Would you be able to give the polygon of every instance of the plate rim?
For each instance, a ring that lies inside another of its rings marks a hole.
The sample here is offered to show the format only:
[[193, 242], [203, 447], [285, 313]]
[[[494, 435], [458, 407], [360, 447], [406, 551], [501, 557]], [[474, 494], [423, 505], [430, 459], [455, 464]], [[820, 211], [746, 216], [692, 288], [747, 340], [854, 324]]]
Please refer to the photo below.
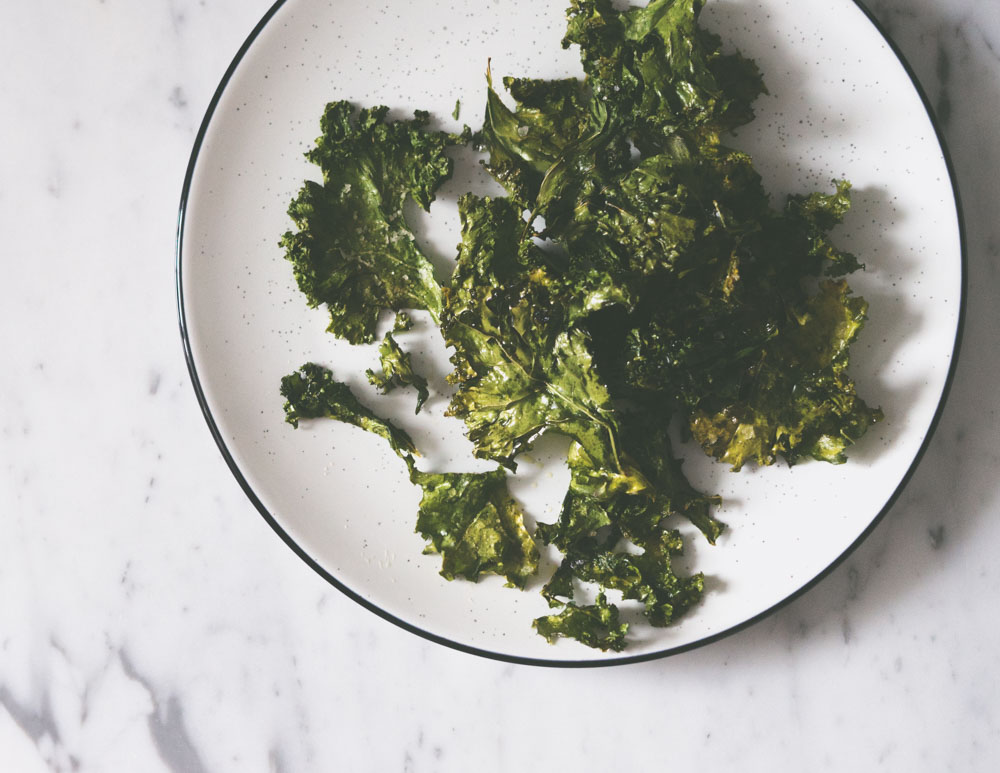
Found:
[[920, 465], [939, 424], [955, 378], [962, 342], [967, 308], [968, 248], [965, 221], [956, 172], [939, 120], [929, 99], [913, 69], [886, 29], [861, 0], [851, 0], [874, 27], [903, 67], [928, 116], [945, 163], [954, 203], [960, 254], [960, 291], [955, 334], [949, 366], [938, 402], [924, 437], [905, 473], [884, 505], [867, 526], [846, 549], [817, 574], [797, 589], [757, 614], [723, 630], [687, 643], [637, 655], [579, 659], [528, 657], [499, 652], [459, 642], [420, 627], [383, 609], [343, 583], [308, 554], [277, 521], [257, 495], [230, 451], [210, 409], [199, 378], [189, 335], [183, 292], [183, 239], [189, 196], [202, 145], [219, 103], [237, 68], [261, 33], [287, 0], [275, 0], [248, 35], [230, 62], [213, 94], [197, 132], [185, 172], [178, 211], [175, 239], [175, 288], [179, 328], [184, 356], [192, 386], [204, 419], [230, 471], [247, 497], [270, 527], [294, 553], [322, 578], [353, 601], [385, 620], [422, 638], [455, 650], [497, 661], [523, 665], [562, 668], [589, 668], [625, 665], [656, 660], [703, 647], [753, 626], [799, 598], [821, 582], [846, 560], [872, 533], [895, 504]]

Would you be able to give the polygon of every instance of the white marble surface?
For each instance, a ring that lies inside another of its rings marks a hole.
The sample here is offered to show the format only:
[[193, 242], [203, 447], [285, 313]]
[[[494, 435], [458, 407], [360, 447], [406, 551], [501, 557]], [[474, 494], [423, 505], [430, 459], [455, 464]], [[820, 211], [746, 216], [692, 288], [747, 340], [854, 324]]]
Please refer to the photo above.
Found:
[[177, 328], [173, 275], [173, 241], [182, 179], [195, 132], [220, 76], [270, 0], [59, 0], [0, 6], [0, 231], [4, 236], [0, 313], [0, 771], [439, 771], [540, 769], [574, 762], [580, 769], [818, 770], [993, 771], [1000, 756], [1000, 574], [994, 546], [1000, 541], [998, 346], [1000, 275], [1000, 177], [1000, 13], [990, 0], [879, 0], [870, 5], [914, 67], [942, 119], [963, 194], [968, 234], [970, 281], [965, 341], [952, 395], [930, 449], [902, 497], [868, 541], [817, 587], [762, 623], [709, 647], [647, 664], [582, 671], [512, 666], [469, 656], [422, 640], [376, 617], [330, 588], [277, 539], [234, 482], [204, 425], [188, 379]]

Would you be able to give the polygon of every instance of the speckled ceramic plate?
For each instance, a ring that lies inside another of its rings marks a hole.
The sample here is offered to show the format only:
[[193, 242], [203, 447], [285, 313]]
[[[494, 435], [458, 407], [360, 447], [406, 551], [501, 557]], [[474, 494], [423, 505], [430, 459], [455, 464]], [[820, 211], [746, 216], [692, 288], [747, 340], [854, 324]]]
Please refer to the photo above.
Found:
[[[815, 463], [732, 473], [688, 445], [677, 448], [695, 485], [725, 497], [718, 514], [731, 528], [715, 548], [689, 532], [685, 568], [707, 574], [705, 601], [675, 626], [660, 630], [636, 623], [626, 652], [604, 654], [568, 640], [551, 646], [533, 632], [530, 621], [548, 610], [539, 593], [510, 590], [493, 576], [476, 583], [444, 581], [414, 528], [418, 492], [407, 480], [405, 468], [380, 439], [336, 422], [312, 422], [295, 431], [284, 422], [278, 380], [308, 360], [328, 364], [377, 410], [404, 425], [424, 452], [423, 470], [486, 469], [473, 461], [459, 421], [445, 417], [447, 359], [442, 342], [426, 321], [404, 339], [437, 393], [418, 417], [412, 391], [376, 396], [360, 374], [377, 363], [374, 347], [351, 347], [324, 334], [325, 312], [307, 309], [277, 242], [290, 225], [285, 208], [303, 180], [317, 173], [301, 156], [319, 134], [318, 119], [326, 102], [336, 99], [390, 106], [398, 118], [427, 108], [443, 128], [459, 129], [451, 114], [460, 99], [462, 122], [481, 125], [487, 58], [495, 73], [553, 77], [581, 75], [576, 51], [561, 49], [565, 0], [372, 0], [289, 0], [276, 4], [253, 32], [222, 81], [195, 144], [184, 190], [178, 246], [177, 282], [182, 332], [196, 391], [219, 447], [253, 503], [282, 538], [323, 577], [371, 610], [420, 635], [466, 651], [512, 661], [562, 665], [621, 663], [669, 654], [717, 639], [765, 615], [814, 583], [859, 543], [898, 496], [928, 441], [952, 373], [962, 313], [964, 265], [960, 217], [946, 155], [918, 86], [864, 10], [851, 0], [807, 4], [790, 0], [719, 0], [708, 4], [702, 21], [759, 63], [771, 93], [757, 102], [758, 118], [730, 143], [751, 151], [773, 195], [827, 188], [833, 177], [847, 177], [855, 185], [855, 208], [835, 238], [868, 265], [851, 283], [870, 303], [870, 321], [854, 351], [851, 370], [865, 399], [883, 407], [888, 419], [869, 433], [843, 467]], [[445, 276], [459, 237], [456, 197], [463, 191], [489, 188], [469, 150], [428, 216], [410, 213], [423, 245]], [[565, 445], [550, 439], [518, 470], [513, 489], [534, 520], [553, 519], [568, 478], [558, 458]]]

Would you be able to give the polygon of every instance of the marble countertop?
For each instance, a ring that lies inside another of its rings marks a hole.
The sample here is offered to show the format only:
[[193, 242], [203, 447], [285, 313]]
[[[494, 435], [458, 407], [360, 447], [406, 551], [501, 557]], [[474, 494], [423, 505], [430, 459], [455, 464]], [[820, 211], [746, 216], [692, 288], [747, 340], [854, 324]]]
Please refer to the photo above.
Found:
[[202, 116], [229, 61], [271, 0], [94, 0], [3, 4], [0, 14], [1, 88], [5, 118], [0, 123], [0, 221], [4, 238], [0, 317], [0, 766], [6, 771], [414, 771], [580, 769], [818, 770], [993, 771], [1000, 752], [1000, 571], [995, 556], [1000, 533], [998, 346], [1000, 279], [1000, 127], [1000, 19], [994, 3], [971, 0], [876, 0], [868, 5], [912, 65], [935, 107], [952, 154], [965, 208], [970, 280], [963, 350], [949, 401], [929, 450], [900, 499], [867, 541], [820, 584], [761, 623], [707, 647], [644, 664], [587, 670], [515, 666], [463, 654], [423, 640], [371, 614], [322, 581], [277, 538], [241, 492], [207, 431], [191, 387], [178, 334], [173, 257], [177, 207], [187, 160]]

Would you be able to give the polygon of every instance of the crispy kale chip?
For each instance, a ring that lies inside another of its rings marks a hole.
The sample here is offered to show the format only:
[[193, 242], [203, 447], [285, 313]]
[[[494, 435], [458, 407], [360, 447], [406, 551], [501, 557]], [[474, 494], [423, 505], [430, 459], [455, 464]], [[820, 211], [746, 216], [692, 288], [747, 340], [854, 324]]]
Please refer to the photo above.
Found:
[[[650, 548], [640, 554], [609, 550], [596, 553], [578, 554], [567, 554], [560, 568], [565, 573], [581, 581], [593, 583], [601, 587], [620, 591], [624, 599], [642, 601], [646, 618], [654, 626], [664, 628], [701, 600], [704, 587], [703, 576], [698, 574], [685, 578], [678, 577], [672, 570], [670, 558], [681, 553], [681, 537], [675, 532], [666, 531], [662, 533], [661, 544], [655, 549]], [[547, 597], [558, 601], [563, 591], [550, 583], [545, 590]]]
[[586, 330], [571, 323], [620, 296], [607, 277], [596, 274], [578, 277], [579, 283], [568, 282], [547, 269], [545, 253], [525, 237], [525, 224], [515, 203], [509, 199], [481, 199], [467, 194], [460, 202], [464, 234], [452, 283], [447, 290], [442, 329], [447, 343], [454, 348], [452, 381], [458, 385], [448, 412], [464, 420], [477, 456], [497, 461], [513, 470], [515, 456], [530, 447], [532, 440], [549, 429], [573, 437], [599, 464], [622, 470], [616, 447], [614, 412], [609, 395], [592, 366]]
[[679, 409], [689, 430], [706, 452], [738, 469], [747, 461], [768, 465], [783, 457], [791, 465], [806, 456], [837, 463], [845, 460], [844, 450], [883, 416], [857, 396], [853, 382], [847, 377], [848, 347], [862, 327], [868, 305], [842, 281], [817, 280], [823, 273], [838, 275], [860, 267], [853, 255], [835, 249], [827, 234], [850, 207], [849, 184], [838, 180], [834, 193], [790, 198], [783, 212], [768, 209], [766, 197], [751, 184], [740, 189], [748, 203], [742, 209], [720, 196], [718, 210], [725, 215], [715, 223], [699, 223], [698, 236], [672, 274], [651, 282], [661, 301], [632, 316], [633, 328], [611, 342], [620, 353], [610, 366], [625, 393], [663, 401]]
[[607, 602], [606, 596], [602, 593], [597, 596], [595, 604], [582, 606], [571, 603], [566, 604], [561, 612], [538, 618], [533, 621], [533, 627], [552, 644], [560, 637], [572, 638], [587, 646], [603, 650], [622, 651], [627, 645], [625, 638], [629, 624], [620, 621], [618, 607]]
[[846, 461], [845, 449], [859, 439], [871, 425], [883, 418], [881, 410], [871, 408], [857, 395], [854, 383], [847, 375], [848, 348], [862, 326], [868, 305], [861, 298], [850, 296], [846, 282], [823, 281], [817, 293], [791, 311], [783, 330], [765, 347], [758, 361], [750, 363], [743, 377], [746, 386], [735, 399], [713, 407], [711, 393], [703, 401], [707, 407], [696, 407], [690, 418], [690, 431], [707, 453], [731, 465], [735, 471], [748, 461], [771, 465], [779, 455], [791, 464], [806, 456], [837, 464]]
[[492, 77], [488, 72], [487, 107], [481, 136], [483, 146], [491, 155], [485, 169], [508, 190], [512, 198], [526, 208], [532, 208], [547, 172], [569, 150], [599, 130], [603, 125], [605, 117], [597, 102], [593, 101], [585, 84], [577, 79], [545, 80], [506, 77], [502, 82], [516, 102], [514, 111], [508, 108], [494, 89]]
[[[647, 619], [655, 626], [665, 626], [699, 602], [704, 587], [702, 574], [682, 578], [672, 569], [671, 558], [684, 552], [680, 533], [664, 525], [671, 515], [687, 516], [713, 544], [725, 527], [711, 516], [709, 507], [719, 500], [695, 491], [680, 472], [680, 464], [670, 453], [665, 424], [649, 421], [624, 437], [645, 467], [645, 475], [617, 476], [593, 465], [589, 457], [574, 445], [569, 452], [570, 483], [557, 523], [538, 525], [537, 536], [543, 543], [557, 546], [564, 556], [561, 566], [542, 592], [551, 603], [563, 603], [560, 598], [573, 599], [571, 577], [622, 592], [624, 599], [642, 601]], [[629, 551], [626, 546], [642, 549]]]
[[[418, 396], [415, 413], [419, 413], [420, 409], [429, 396], [427, 379], [415, 372], [412, 365], [410, 354], [401, 349], [391, 332], [387, 332], [379, 346], [379, 355], [382, 372], [377, 374], [372, 368], [365, 372], [370, 383], [375, 386], [384, 394], [399, 386], [412, 386], [417, 390]], [[397, 325], [393, 332], [399, 332], [399, 318], [397, 318]]]
[[794, 223], [809, 242], [809, 254], [816, 258], [828, 261], [825, 273], [830, 276], [842, 276], [864, 268], [854, 255], [837, 249], [829, 240], [827, 234], [835, 226], [841, 223], [851, 206], [850, 183], [845, 180], [834, 180], [835, 190], [832, 194], [815, 192], [805, 196], [790, 196], [786, 204], [786, 218], [789, 223]]
[[427, 114], [418, 111], [412, 121], [386, 122], [387, 107], [362, 109], [356, 118], [349, 102], [330, 102], [321, 121], [322, 135], [306, 157], [321, 169], [323, 182], [307, 181], [288, 209], [298, 230], [287, 232], [281, 241], [300, 288], [313, 308], [323, 303], [331, 313], [328, 331], [353, 343], [373, 342], [378, 315], [382, 309], [425, 308], [436, 321], [441, 313], [441, 292], [428, 259], [421, 253], [403, 217], [403, 203], [410, 197], [426, 210], [434, 199], [436, 189], [452, 175], [453, 163], [444, 150], [459, 141], [455, 136], [426, 130]]
[[765, 88], [757, 66], [738, 54], [721, 54], [721, 40], [697, 24], [705, 0], [651, 0], [647, 6], [617, 10], [610, 0], [571, 0], [564, 46], [578, 44], [588, 84], [626, 130], [631, 140], [644, 153], [662, 151], [677, 134], [700, 137], [711, 143], [720, 133], [748, 122], [753, 117], [752, 102]]
[[427, 473], [417, 470], [411, 459], [407, 459], [411, 481], [423, 489], [416, 529], [429, 542], [428, 551], [442, 554], [441, 574], [449, 580], [460, 577], [476, 582], [481, 573], [492, 573], [506, 577], [508, 586], [523, 588], [528, 579], [538, 571], [539, 551], [525, 525], [522, 511], [508, 492], [505, 472], [502, 467], [488, 473]]
[[284, 407], [287, 422], [296, 428], [300, 419], [328, 418], [351, 424], [386, 439], [397, 455], [406, 458], [417, 451], [409, 435], [389, 421], [380, 418], [360, 403], [347, 385], [334, 379], [332, 372], [322, 366], [308, 362], [296, 372], [281, 378], [281, 394], [286, 400]]

